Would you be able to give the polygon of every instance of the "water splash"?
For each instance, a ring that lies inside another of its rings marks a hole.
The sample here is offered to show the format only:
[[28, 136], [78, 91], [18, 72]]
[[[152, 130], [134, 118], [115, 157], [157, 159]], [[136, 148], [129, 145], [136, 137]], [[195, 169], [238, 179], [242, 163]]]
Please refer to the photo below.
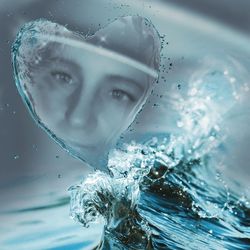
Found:
[[114, 150], [110, 153], [108, 165], [109, 173], [96, 172], [87, 177], [81, 184], [71, 187], [71, 216], [85, 226], [101, 222], [104, 226], [104, 238], [100, 248], [105, 249], [248, 249], [250, 242], [250, 208], [249, 197], [231, 188], [233, 180], [225, 179], [219, 168], [222, 163], [221, 159], [225, 152], [225, 141], [228, 137], [228, 131], [225, 127], [226, 121], [236, 106], [244, 102], [248, 88], [243, 76], [236, 78], [235, 70], [238, 63], [230, 59], [231, 63], [226, 64], [219, 60], [209, 60], [209, 68], [206, 59], [204, 68], [196, 72], [191, 78], [185, 95], [170, 92], [166, 104], [170, 103], [178, 115], [176, 125], [182, 130], [178, 135], [170, 134], [162, 134], [143, 143], [133, 142], [121, 145], [119, 149]]
[[[143, 145], [134, 143], [124, 145], [123, 149], [113, 151], [110, 157], [109, 166], [110, 174], [99, 172], [93, 173], [80, 184], [70, 188], [71, 194], [71, 214], [74, 219], [88, 227], [91, 223], [105, 223], [105, 232], [104, 249], [115, 246], [119, 249], [157, 249], [183, 247], [188, 244], [189, 248], [184, 249], [195, 249], [195, 245], [203, 249], [230, 248], [231, 243], [233, 247], [246, 247], [250, 240], [249, 221], [250, 205], [246, 198], [240, 198], [230, 190], [217, 170], [208, 163], [210, 159], [206, 157], [188, 160], [176, 151], [175, 143], [179, 143], [178, 139], [172, 137], [159, 140], [155, 138]], [[190, 237], [194, 237], [194, 242], [190, 243]], [[184, 147], [182, 147], [182, 155], [185, 155]], [[209, 238], [209, 245], [205, 240]]]
[[[235, 107], [245, 102], [249, 86], [247, 80], [248, 73], [235, 59], [222, 56], [223, 60], [211, 58], [205, 58], [202, 63], [202, 67], [194, 72], [189, 79], [186, 92], [167, 93], [165, 101], [175, 110], [178, 117], [176, 125], [180, 130], [179, 135], [164, 135], [142, 143], [132, 142], [110, 152], [108, 166], [109, 174], [98, 171], [90, 175], [80, 184], [71, 187], [71, 213], [72, 217], [86, 227], [93, 223], [103, 223], [105, 229], [101, 248], [122, 249], [174, 249], [178, 248], [195, 249], [246, 249], [249, 244], [250, 233], [249, 229], [250, 223], [249, 201], [246, 196], [240, 195], [231, 189], [218, 170], [219, 160], [223, 143], [228, 138], [228, 131], [223, 126]], [[44, 85], [34, 91], [32, 73], [37, 76], [51, 68], [47, 66], [38, 71], [40, 63], [48, 59], [47, 55], [51, 52], [46, 46], [52, 41], [56, 44], [60, 44], [69, 51], [70, 59], [75, 50], [85, 50], [84, 54], [88, 55], [90, 51], [123, 63], [149, 75], [154, 78], [158, 75], [155, 69], [128, 58], [95, 46], [89, 45], [78, 36], [60, 25], [43, 20], [39, 20], [25, 25], [18, 35], [12, 51], [13, 61], [17, 86], [19, 91], [37, 123], [55, 140], [71, 154], [85, 160], [88, 151], [74, 150], [64, 138], [68, 131], [62, 131], [61, 136], [50, 126], [55, 121], [55, 115], [48, 117], [46, 110], [43, 120], [39, 111], [40, 106], [34, 105], [39, 98], [44, 101], [41, 90]], [[51, 97], [58, 102], [63, 95], [55, 91]], [[45, 90], [46, 104], [48, 104], [48, 94], [53, 92]], [[70, 91], [72, 86], [72, 79], [68, 82], [64, 75], [64, 80], [68, 83]], [[102, 42], [105, 42], [105, 36], [100, 36]], [[157, 105], [157, 108], [167, 108], [163, 105]], [[130, 117], [126, 127], [133, 121]], [[60, 88], [65, 95], [65, 88]], [[159, 38], [156, 31], [155, 37]], [[41, 58], [41, 52], [45, 52]]]

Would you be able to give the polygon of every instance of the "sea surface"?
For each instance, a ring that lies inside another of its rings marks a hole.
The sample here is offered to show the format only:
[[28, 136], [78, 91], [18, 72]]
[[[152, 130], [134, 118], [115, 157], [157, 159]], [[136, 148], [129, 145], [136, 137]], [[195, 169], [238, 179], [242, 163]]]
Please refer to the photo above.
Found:
[[89, 175], [81, 184], [71, 187], [71, 216], [85, 226], [95, 223], [104, 223], [103, 242], [100, 249], [249, 249], [250, 243], [250, 207], [249, 200], [243, 195], [241, 196], [229, 188], [228, 184], [216, 167], [216, 163], [207, 156], [193, 158], [191, 153], [186, 155], [184, 146], [179, 144], [184, 141], [171, 136], [160, 139], [156, 137], [142, 145], [134, 143], [124, 145], [121, 149], [114, 151], [109, 162], [109, 174], [98, 171]]
[[[0, 246], [2, 250], [16, 249], [20, 250], [105, 249], [188, 249], [250, 249], [250, 198], [247, 185], [238, 180], [236, 172], [235, 178], [227, 176], [224, 172], [231, 160], [232, 155], [236, 152], [248, 152], [248, 144], [243, 144], [243, 139], [248, 138], [249, 108], [249, 61], [237, 54], [219, 53], [215, 50], [209, 56], [199, 57], [184, 56], [180, 53], [173, 63], [177, 77], [168, 78], [164, 66], [161, 73], [165, 76], [161, 79], [170, 83], [166, 92], [155, 96], [158, 102], [153, 102], [146, 107], [151, 106], [161, 114], [157, 119], [153, 116], [149, 118], [150, 121], [161, 122], [159, 131], [142, 134], [139, 139], [126, 133], [110, 153], [106, 172], [96, 171], [89, 173], [70, 167], [64, 162], [64, 167], [46, 166], [46, 170], [40, 173], [34, 172], [11, 183], [4, 184], [1, 189], [3, 203], [8, 203], [8, 208], [3, 206], [0, 215], [3, 226], [0, 230], [3, 239]], [[239, 158], [233, 162], [243, 173], [242, 164], [247, 160]], [[186, 75], [179, 70], [188, 65]], [[163, 62], [172, 63], [164, 54]], [[172, 109], [168, 116], [161, 115], [168, 111]], [[169, 125], [169, 120], [175, 125]], [[201, 54], [206, 50], [200, 50]]]

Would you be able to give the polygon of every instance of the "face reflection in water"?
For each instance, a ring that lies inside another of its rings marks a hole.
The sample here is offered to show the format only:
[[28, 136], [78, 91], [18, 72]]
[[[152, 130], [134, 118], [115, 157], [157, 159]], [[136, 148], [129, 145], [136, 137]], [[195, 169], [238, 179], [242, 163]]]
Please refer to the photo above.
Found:
[[144, 18], [137, 16], [119, 18], [91, 36], [84, 38], [80, 35], [71, 31], [60, 25], [46, 20], [38, 20], [27, 24], [20, 32], [14, 45], [13, 60], [18, 90], [26, 103], [33, 117], [44, 130], [58, 143], [73, 155], [97, 167], [117, 141], [119, 136], [129, 127], [152, 91], [159, 67], [160, 47], [160, 41], [158, 33], [150, 22]]
[[127, 127], [151, 88], [153, 81], [148, 75], [130, 66], [89, 51], [82, 52], [75, 48], [56, 44], [51, 44], [48, 55], [32, 70], [32, 76], [34, 84], [32, 86], [32, 93], [37, 114], [46, 126], [73, 148], [84, 150], [86, 155], [91, 155], [100, 151], [116, 137]]

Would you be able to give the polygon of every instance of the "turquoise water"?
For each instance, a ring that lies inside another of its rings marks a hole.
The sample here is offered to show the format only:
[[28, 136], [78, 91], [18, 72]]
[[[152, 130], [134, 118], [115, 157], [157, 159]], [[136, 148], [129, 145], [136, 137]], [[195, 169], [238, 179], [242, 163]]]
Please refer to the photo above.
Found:
[[[233, 161], [231, 157], [242, 144], [236, 139], [247, 137], [248, 111], [249, 106], [247, 95], [249, 89], [247, 65], [249, 61], [235, 53], [231, 57], [230, 50], [218, 54], [218, 49], [209, 49], [197, 47], [198, 53], [193, 45], [193, 49], [196, 53], [179, 51], [173, 60], [174, 68], [173, 73], [168, 75], [165, 68], [162, 69], [162, 81], [172, 83], [160, 90], [145, 107], [145, 111], [153, 107], [154, 113], [148, 120], [149, 132], [153, 123], [159, 124], [152, 133], [144, 132], [139, 125], [146, 121], [146, 117], [139, 117], [143, 122], [133, 124], [131, 132], [124, 136], [109, 156], [108, 173], [95, 172], [88, 176], [67, 168], [63, 176], [67, 176], [67, 185], [58, 185], [60, 178], [56, 173], [49, 181], [48, 174], [35, 176], [5, 189], [6, 193], [14, 189], [23, 191], [23, 195], [15, 201], [10, 209], [1, 212], [2, 219], [11, 218], [10, 228], [6, 223], [2, 232], [4, 238], [2, 249], [91, 249], [101, 242], [101, 249], [249, 249], [250, 241], [250, 214], [249, 195], [243, 191], [247, 188], [241, 183], [235, 184], [235, 179], [226, 177], [224, 167], [231, 164], [241, 166], [243, 160], [239, 159]], [[163, 56], [163, 65], [169, 65], [168, 56]], [[32, 195], [26, 191], [35, 187], [38, 191]], [[137, 131], [143, 134], [139, 138], [132, 134]], [[239, 151], [247, 150], [247, 144]], [[69, 212], [76, 222], [71, 220]], [[71, 186], [68, 193], [66, 186]], [[167, 47], [167, 52], [172, 48]], [[170, 54], [176, 52], [176, 48]], [[245, 126], [239, 126], [242, 122]], [[134, 142], [127, 138], [133, 138]]]
[[[82, 178], [79, 169], [61, 170], [62, 177], [57, 177], [57, 171], [49, 171], [45, 174], [38, 175], [34, 178], [28, 177], [15, 184], [4, 189], [5, 193], [20, 193], [8, 210], [1, 212], [0, 216], [4, 224], [1, 232], [4, 240], [1, 244], [3, 249], [91, 249], [102, 240], [103, 225], [105, 225], [104, 249], [233, 249], [248, 249], [250, 234], [249, 228], [250, 208], [249, 198], [242, 193], [237, 191], [241, 184], [237, 184], [237, 189], [230, 188], [232, 180], [224, 179], [211, 160], [205, 157], [201, 159], [191, 160], [189, 156], [186, 160], [180, 155], [180, 151], [173, 153], [177, 148], [172, 136], [172, 148], [169, 135], [159, 135], [157, 139], [149, 140], [144, 145], [136, 143], [126, 144], [119, 150], [114, 151], [109, 163], [110, 174], [95, 172], [84, 178], [83, 182], [70, 188], [71, 196], [71, 215], [78, 223], [73, 222], [69, 215], [70, 198], [66, 188], [66, 184], [62, 180], [67, 176], [68, 186], [72, 183], [76, 183]], [[81, 223], [85, 226], [91, 225], [87, 228], [82, 227]]]
[[224, 180], [221, 174], [208, 157], [204, 156], [194, 159], [187, 157], [184, 147], [180, 146], [180, 142], [170, 136], [148, 141], [143, 145], [134, 143], [125, 145], [122, 149], [114, 151], [109, 163], [110, 175], [99, 172], [90, 175], [80, 184], [71, 188], [71, 213], [74, 219], [80, 222], [85, 226], [97, 221], [105, 223], [103, 249], [248, 249], [250, 242], [250, 216], [250, 202], [244, 195], [241, 196], [228, 187], [229, 183]]
[[75, 183], [83, 175], [82, 166], [78, 166], [73, 162], [68, 162], [67, 166], [71, 166], [70, 170], [63, 167], [63, 163], [59, 159], [58, 163], [51, 166], [43, 166], [43, 171], [36, 172], [19, 178], [12, 183], [1, 187], [1, 198], [2, 202], [0, 215], [1, 221], [1, 249], [5, 250], [14, 249], [26, 250], [27, 249], [92, 249], [100, 237], [102, 230], [99, 225], [94, 226], [90, 229], [86, 229], [73, 222], [69, 215], [69, 195], [67, 189], [71, 183]]

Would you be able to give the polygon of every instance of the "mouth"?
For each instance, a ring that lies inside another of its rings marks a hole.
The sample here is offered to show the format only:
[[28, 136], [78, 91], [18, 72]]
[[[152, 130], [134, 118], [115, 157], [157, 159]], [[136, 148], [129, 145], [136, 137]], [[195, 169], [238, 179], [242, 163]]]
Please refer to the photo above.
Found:
[[75, 142], [77, 141], [68, 140], [67, 143], [74, 147], [81, 149], [91, 150], [95, 150], [97, 149], [97, 145], [94, 145], [81, 143]]

